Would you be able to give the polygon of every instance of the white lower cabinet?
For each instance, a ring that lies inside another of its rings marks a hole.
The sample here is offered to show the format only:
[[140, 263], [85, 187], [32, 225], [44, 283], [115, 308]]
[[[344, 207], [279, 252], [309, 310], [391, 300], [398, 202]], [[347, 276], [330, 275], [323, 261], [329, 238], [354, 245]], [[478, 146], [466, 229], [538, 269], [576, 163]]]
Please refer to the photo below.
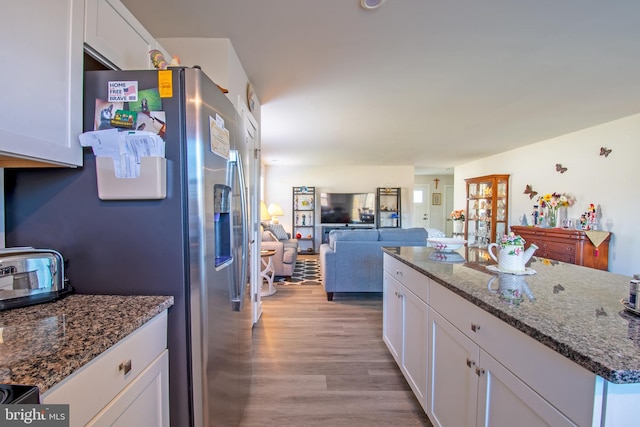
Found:
[[476, 425], [479, 377], [475, 372], [476, 365], [479, 359], [479, 347], [436, 312], [430, 308], [429, 317], [430, 348], [429, 355], [429, 398], [426, 409], [427, 414], [434, 425], [440, 427], [471, 427]]
[[403, 311], [402, 287], [398, 281], [394, 279], [386, 272], [384, 272], [383, 281], [383, 339], [396, 362], [400, 366], [402, 362], [402, 347]]
[[167, 333], [167, 310], [161, 313], [105, 352], [43, 394], [41, 400], [45, 404], [68, 404], [70, 412], [70, 426], [104, 426], [169, 427], [169, 399]]
[[423, 409], [426, 407], [427, 371], [427, 367], [428, 353], [427, 349], [428, 341], [428, 306], [411, 292], [407, 290], [404, 296], [404, 325], [412, 325], [412, 327], [403, 327], [403, 355], [401, 367], [409, 384], [414, 392]]
[[405, 264], [386, 254], [384, 254], [383, 339], [434, 426], [442, 427], [521, 426], [562, 426], [591, 425], [596, 401], [596, 375], [569, 360]]
[[513, 425], [515, 419], [519, 427], [526, 427], [549, 426], [555, 427], [576, 426], [553, 406], [519, 379], [501, 364], [481, 349], [478, 370], [479, 377], [477, 426], [506, 426]]
[[431, 381], [427, 413], [433, 424], [440, 427], [453, 426], [505, 426], [516, 425], [520, 427], [535, 426], [571, 426], [575, 425], [491, 356], [434, 310], [430, 309], [429, 318], [431, 339], [430, 344], [429, 365]]
[[427, 366], [427, 346], [428, 308], [427, 304], [401, 283], [385, 271], [383, 281], [383, 339], [404, 375], [422, 407], [426, 408]]
[[168, 351], [166, 350], [104, 408], [86, 425], [93, 427], [109, 426], [118, 427], [128, 427], [132, 426], [145, 427], [168, 426], [168, 389], [167, 385], [168, 375]]

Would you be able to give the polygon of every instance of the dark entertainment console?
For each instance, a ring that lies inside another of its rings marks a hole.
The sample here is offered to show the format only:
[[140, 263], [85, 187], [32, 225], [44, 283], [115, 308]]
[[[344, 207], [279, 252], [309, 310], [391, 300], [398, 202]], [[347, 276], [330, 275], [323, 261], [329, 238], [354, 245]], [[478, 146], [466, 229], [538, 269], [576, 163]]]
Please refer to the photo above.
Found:
[[341, 226], [335, 225], [337, 226], [322, 226], [322, 243], [329, 243], [329, 235], [330, 231], [335, 230], [345, 230], [366, 229], [372, 229], [376, 227], [371, 226], [349, 225], [345, 225]]

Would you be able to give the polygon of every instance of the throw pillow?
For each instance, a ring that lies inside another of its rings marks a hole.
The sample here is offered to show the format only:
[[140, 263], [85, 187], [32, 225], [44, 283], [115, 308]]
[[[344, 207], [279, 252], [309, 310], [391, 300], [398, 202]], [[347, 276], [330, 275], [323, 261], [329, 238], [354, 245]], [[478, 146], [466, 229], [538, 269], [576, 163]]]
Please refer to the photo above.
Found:
[[278, 240], [287, 240], [290, 238], [289, 237], [284, 228], [281, 224], [271, 224], [268, 229], [270, 231], [275, 235]]

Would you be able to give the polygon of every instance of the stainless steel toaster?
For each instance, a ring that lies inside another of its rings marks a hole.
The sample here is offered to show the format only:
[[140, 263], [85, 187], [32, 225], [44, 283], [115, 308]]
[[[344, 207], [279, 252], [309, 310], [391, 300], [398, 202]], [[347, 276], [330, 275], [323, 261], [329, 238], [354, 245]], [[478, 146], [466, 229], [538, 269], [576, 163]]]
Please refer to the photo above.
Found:
[[71, 292], [71, 288], [65, 280], [63, 259], [60, 253], [51, 249], [36, 249], [29, 247], [0, 249], [0, 310], [19, 307], [52, 301], [62, 297]]

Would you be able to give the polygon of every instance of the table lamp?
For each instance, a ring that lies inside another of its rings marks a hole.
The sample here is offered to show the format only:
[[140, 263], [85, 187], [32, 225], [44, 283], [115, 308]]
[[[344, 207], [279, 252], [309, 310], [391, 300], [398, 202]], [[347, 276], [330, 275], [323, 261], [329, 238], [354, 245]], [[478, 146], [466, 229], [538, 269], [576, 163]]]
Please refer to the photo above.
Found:
[[268, 208], [268, 212], [271, 216], [271, 222], [274, 224], [278, 224], [278, 216], [282, 216], [285, 214], [284, 213], [280, 205], [276, 203], [271, 203]]
[[261, 222], [266, 222], [271, 220], [271, 216], [264, 201], [260, 201], [260, 216]]

